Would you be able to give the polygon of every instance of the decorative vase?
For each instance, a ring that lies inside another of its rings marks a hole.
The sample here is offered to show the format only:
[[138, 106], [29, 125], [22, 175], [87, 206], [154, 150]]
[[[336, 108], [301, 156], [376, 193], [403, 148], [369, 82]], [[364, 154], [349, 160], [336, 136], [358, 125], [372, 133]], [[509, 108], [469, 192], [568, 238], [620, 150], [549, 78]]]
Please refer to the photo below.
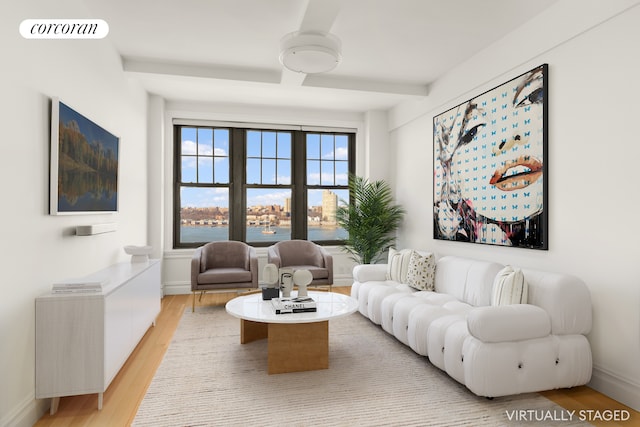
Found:
[[293, 275], [293, 282], [298, 288], [298, 297], [304, 297], [308, 296], [307, 287], [312, 281], [313, 277], [310, 271], [305, 269], [301, 269], [296, 271]]
[[282, 295], [284, 298], [288, 298], [291, 296], [291, 292], [293, 288], [293, 269], [289, 267], [279, 268], [279, 274], [280, 280], [279, 278], [280, 287], [282, 291]]
[[124, 251], [131, 256], [131, 263], [138, 263], [147, 262], [149, 259], [149, 255], [152, 251], [152, 246], [139, 246], [129, 245], [124, 247]]
[[280, 294], [279, 277], [278, 269], [276, 265], [270, 263], [264, 266], [263, 273], [263, 281], [259, 283], [262, 291], [263, 300], [270, 300], [273, 298], [279, 298]]

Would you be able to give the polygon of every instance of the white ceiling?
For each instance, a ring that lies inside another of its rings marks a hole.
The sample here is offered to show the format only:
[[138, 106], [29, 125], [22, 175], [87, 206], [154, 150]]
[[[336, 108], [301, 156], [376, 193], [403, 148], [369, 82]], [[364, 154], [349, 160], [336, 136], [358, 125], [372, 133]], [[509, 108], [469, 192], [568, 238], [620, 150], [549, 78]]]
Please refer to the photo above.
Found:
[[[171, 100], [339, 110], [350, 111], [385, 110], [408, 99], [426, 96], [429, 84], [468, 58], [512, 31], [558, 0], [212, 0], [84, 0], [93, 17], [106, 20], [110, 28], [108, 37], [122, 57], [124, 70], [150, 92]], [[330, 31], [341, 39], [343, 59], [336, 69], [326, 74], [300, 75], [282, 69], [278, 59], [280, 38], [296, 30]]]

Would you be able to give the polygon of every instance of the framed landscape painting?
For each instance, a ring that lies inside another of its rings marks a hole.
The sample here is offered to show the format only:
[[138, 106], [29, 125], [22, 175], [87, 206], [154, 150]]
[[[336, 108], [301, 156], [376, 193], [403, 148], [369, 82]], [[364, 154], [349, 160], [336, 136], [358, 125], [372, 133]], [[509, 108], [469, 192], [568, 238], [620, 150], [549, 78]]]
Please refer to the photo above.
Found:
[[116, 212], [118, 208], [118, 166], [119, 138], [112, 134], [54, 97], [52, 101], [51, 128], [50, 199], [50, 215]]
[[434, 117], [433, 122], [434, 188], [434, 239], [548, 250], [547, 162], [548, 64], [543, 64], [503, 84]]

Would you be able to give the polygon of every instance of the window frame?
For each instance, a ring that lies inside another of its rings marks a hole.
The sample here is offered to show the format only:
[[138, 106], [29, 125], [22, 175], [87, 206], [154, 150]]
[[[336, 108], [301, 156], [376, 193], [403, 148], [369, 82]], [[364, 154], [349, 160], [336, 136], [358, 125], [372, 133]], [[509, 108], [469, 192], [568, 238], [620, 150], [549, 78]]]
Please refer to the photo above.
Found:
[[[260, 157], [250, 156], [245, 151], [244, 160], [242, 165], [243, 187], [243, 194], [244, 208], [242, 212], [246, 212], [248, 208], [246, 204], [247, 194], [247, 190], [252, 189], [289, 189], [291, 192], [292, 212], [298, 212], [293, 205], [295, 197], [294, 190], [294, 185], [296, 177], [294, 174], [296, 153], [295, 131], [287, 130], [280, 131], [253, 127], [244, 129], [245, 136], [244, 145], [246, 150], [248, 138], [247, 134], [250, 132], [260, 132], [289, 133], [291, 137], [290, 157], [291, 171], [290, 184], [279, 184], [276, 176], [275, 184], [262, 183], [263, 175], [261, 170], [261, 183], [247, 183], [247, 168], [248, 170], [247, 160], [250, 158], [254, 159], [258, 158], [262, 160], [267, 159], [276, 159], [277, 165], [277, 141], [276, 144], [276, 158], [264, 157], [261, 152]], [[244, 242], [256, 247], [270, 246], [279, 240], [261, 242], [247, 241], [246, 236], [246, 216], [242, 222], [237, 216], [234, 221], [244, 224], [242, 236]], [[294, 216], [292, 215], [290, 239], [294, 239]], [[276, 142], [278, 137], [276, 135]]]
[[[318, 134], [345, 135], [347, 139], [348, 151], [348, 173], [354, 175], [356, 163], [356, 131], [325, 129], [315, 127], [311, 130], [297, 129], [281, 129], [251, 125], [240, 127], [226, 125], [192, 124], [184, 124], [174, 123], [173, 128], [174, 149], [173, 168], [174, 172], [173, 183], [173, 249], [197, 248], [208, 242], [180, 242], [181, 224], [181, 188], [186, 187], [207, 188], [224, 187], [229, 188], [229, 202], [228, 239], [243, 241], [255, 247], [266, 247], [272, 245], [278, 241], [256, 242], [246, 241], [246, 230], [247, 188], [291, 188], [291, 239], [308, 240], [308, 217], [307, 194], [308, 190], [348, 190], [348, 185], [335, 185], [335, 179], [332, 185], [322, 185], [322, 181], [316, 185], [307, 185], [307, 134]], [[182, 183], [182, 128], [204, 128], [229, 130], [229, 184], [214, 183]], [[291, 184], [267, 184], [247, 184], [247, 135], [248, 131], [273, 132], [286, 132], [291, 134]], [[343, 240], [313, 240], [320, 245], [341, 245]]]
[[[345, 190], [349, 191], [348, 185], [348, 176], [347, 181], [344, 185], [336, 185], [335, 161], [336, 163], [335, 154], [333, 159], [334, 165], [333, 171], [334, 179], [332, 185], [322, 184], [322, 176], [320, 176], [320, 184], [308, 184], [306, 179], [308, 175], [307, 172], [307, 163], [309, 159], [307, 151], [307, 136], [310, 134], [319, 134], [322, 141], [322, 135], [333, 135], [334, 137], [338, 135], [347, 135], [348, 174], [355, 174], [355, 132], [352, 133], [328, 131], [324, 132], [312, 131], [303, 131], [304, 139], [304, 165], [303, 165], [305, 177], [304, 182], [304, 208], [307, 213], [308, 206], [307, 195], [309, 190]], [[324, 245], [339, 245], [344, 243], [343, 240], [322, 240], [314, 242]], [[308, 215], [304, 215], [304, 235], [306, 240], [308, 236]], [[353, 195], [349, 192], [349, 203], [353, 203]], [[322, 148], [320, 148], [320, 161], [322, 164]], [[322, 167], [320, 167], [320, 175], [322, 175]], [[338, 206], [340, 206], [340, 200], [338, 200]]]

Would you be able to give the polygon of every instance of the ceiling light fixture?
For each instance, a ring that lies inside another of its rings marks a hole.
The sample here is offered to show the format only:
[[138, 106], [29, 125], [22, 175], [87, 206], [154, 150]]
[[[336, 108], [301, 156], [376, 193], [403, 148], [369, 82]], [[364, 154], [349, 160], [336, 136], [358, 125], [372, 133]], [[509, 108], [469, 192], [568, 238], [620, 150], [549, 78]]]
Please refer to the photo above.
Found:
[[288, 69], [295, 72], [310, 74], [327, 72], [333, 70], [340, 62], [342, 58], [341, 51], [341, 42], [335, 35], [327, 33], [313, 32], [294, 32], [282, 37], [280, 44], [280, 62]]

